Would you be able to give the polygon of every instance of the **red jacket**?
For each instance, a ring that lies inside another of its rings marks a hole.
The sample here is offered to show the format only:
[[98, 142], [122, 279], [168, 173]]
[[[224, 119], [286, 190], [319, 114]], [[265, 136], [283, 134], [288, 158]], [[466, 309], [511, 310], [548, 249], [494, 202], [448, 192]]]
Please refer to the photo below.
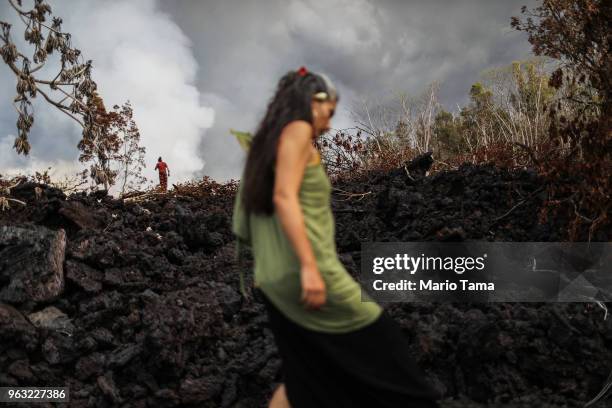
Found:
[[161, 161], [156, 164], [155, 169], [159, 171], [159, 173], [165, 174], [167, 168], [168, 168], [167, 164], [165, 162]]

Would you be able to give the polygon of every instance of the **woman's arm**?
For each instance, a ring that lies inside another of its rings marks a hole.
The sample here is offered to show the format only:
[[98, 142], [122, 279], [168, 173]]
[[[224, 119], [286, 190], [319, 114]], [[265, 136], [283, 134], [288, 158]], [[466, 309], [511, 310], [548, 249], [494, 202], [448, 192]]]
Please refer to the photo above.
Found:
[[308, 307], [316, 309], [325, 304], [325, 285], [318, 268], [312, 247], [307, 236], [303, 214], [299, 202], [299, 191], [311, 150], [312, 125], [305, 121], [294, 121], [287, 125], [283, 130], [279, 139], [275, 172], [276, 173], [273, 197], [275, 208], [282, 226], [300, 260], [301, 266], [302, 299]]

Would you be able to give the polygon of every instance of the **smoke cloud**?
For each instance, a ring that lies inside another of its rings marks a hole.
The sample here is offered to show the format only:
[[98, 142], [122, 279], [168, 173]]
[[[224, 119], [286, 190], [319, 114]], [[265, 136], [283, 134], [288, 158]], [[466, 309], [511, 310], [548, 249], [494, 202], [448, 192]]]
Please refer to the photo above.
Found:
[[[52, 1], [53, 14], [63, 18], [63, 30], [73, 35], [73, 45], [81, 50], [85, 59], [93, 60], [93, 75], [108, 110], [130, 99], [141, 135], [141, 143], [147, 150], [145, 175], [155, 181], [156, 175], [153, 169], [158, 156], [162, 156], [171, 169], [170, 183], [187, 180], [204, 167], [204, 161], [197, 151], [206, 129], [213, 125], [215, 116], [212, 108], [202, 105], [200, 93], [194, 84], [198, 70], [198, 64], [193, 55], [191, 42], [169, 15], [159, 10], [157, 2], [150, 0], [126, 1], [113, 0], [96, 2]], [[0, 111], [0, 172], [6, 173], [40, 170], [53, 165], [53, 176], [71, 175], [84, 167], [77, 161], [78, 153], [76, 148], [81, 132], [79, 125], [53, 107], [45, 103], [40, 96], [34, 106], [35, 123], [31, 135], [32, 148], [30, 157], [21, 157], [12, 149], [17, 115], [10, 103], [14, 94], [15, 78], [6, 66], [0, 66]], [[3, 5], [0, 9], [0, 18], [13, 24], [13, 36], [18, 43], [23, 34], [24, 25], [9, 6]]]

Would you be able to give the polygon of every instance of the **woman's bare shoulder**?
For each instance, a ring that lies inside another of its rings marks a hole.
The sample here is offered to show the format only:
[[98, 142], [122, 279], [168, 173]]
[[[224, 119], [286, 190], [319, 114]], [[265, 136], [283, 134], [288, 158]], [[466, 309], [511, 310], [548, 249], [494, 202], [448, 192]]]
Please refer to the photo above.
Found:
[[277, 155], [282, 151], [288, 152], [289, 151], [310, 152], [312, 143], [311, 142], [312, 133], [313, 129], [311, 124], [302, 120], [294, 120], [284, 126], [278, 141], [277, 150]]
[[311, 135], [313, 131], [313, 127], [312, 124], [304, 120], [293, 120], [288, 123], [284, 126], [283, 131], [294, 133], [304, 134]]

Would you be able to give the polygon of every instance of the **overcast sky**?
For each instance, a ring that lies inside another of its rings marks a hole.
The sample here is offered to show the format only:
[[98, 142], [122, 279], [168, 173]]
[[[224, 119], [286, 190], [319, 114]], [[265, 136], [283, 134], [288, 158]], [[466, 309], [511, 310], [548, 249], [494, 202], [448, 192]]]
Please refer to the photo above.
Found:
[[[131, 100], [147, 154], [147, 175], [155, 180], [153, 169], [156, 158], [162, 155], [173, 172], [170, 183], [207, 175], [221, 181], [240, 177], [244, 157], [228, 128], [254, 131], [280, 76], [304, 64], [309, 69], [326, 73], [336, 84], [341, 96], [338, 112], [332, 124], [335, 129], [353, 126], [348, 109], [359, 101], [383, 99], [399, 91], [418, 96], [432, 81], [440, 82], [440, 100], [446, 109], [453, 111], [466, 102], [469, 88], [483, 70], [532, 56], [525, 34], [510, 29], [510, 16], [519, 15], [521, 5], [533, 6], [535, 1], [481, 0], [371, 0], [218, 0], [214, 1], [94, 0], [84, 2], [49, 0], [55, 14], [64, 19], [63, 31], [73, 33], [73, 42], [94, 65], [93, 76], [108, 107]], [[11, 105], [15, 92], [15, 77], [2, 62], [0, 66], [0, 174], [39, 170], [52, 165], [56, 177], [81, 169], [76, 148], [80, 135], [79, 127], [61, 113], [38, 100], [34, 107], [35, 122], [31, 135], [32, 152], [29, 158], [18, 156], [12, 148], [17, 116]], [[23, 25], [4, 1], [0, 5], [0, 20], [13, 23], [13, 36], [19, 40], [23, 37]]]

